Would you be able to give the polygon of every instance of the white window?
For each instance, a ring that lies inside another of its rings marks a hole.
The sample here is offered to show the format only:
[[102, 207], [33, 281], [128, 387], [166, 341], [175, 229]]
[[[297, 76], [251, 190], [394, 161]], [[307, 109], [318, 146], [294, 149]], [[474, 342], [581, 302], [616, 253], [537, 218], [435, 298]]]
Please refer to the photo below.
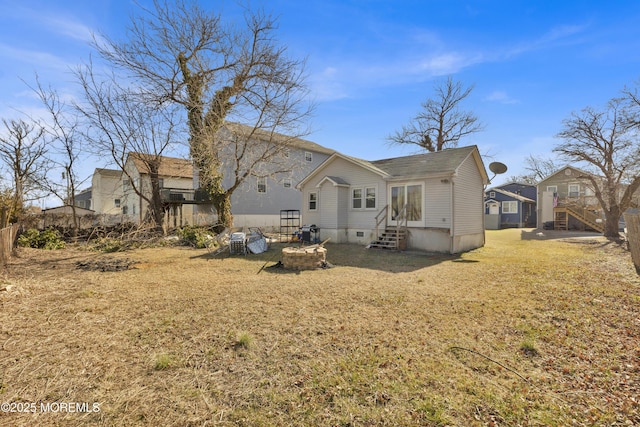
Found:
[[129, 190], [131, 183], [129, 179], [123, 179], [123, 190], [125, 191]]
[[376, 207], [376, 191], [375, 187], [367, 187], [369, 188], [365, 188], [365, 208], [370, 209], [375, 209]]
[[317, 192], [311, 192], [309, 193], [308, 202], [308, 207], [310, 211], [314, 211], [317, 210], [318, 196]]
[[127, 213], [128, 215], [128, 206], [124, 205], [123, 207], [122, 205], [122, 214], [126, 215]]
[[580, 193], [580, 185], [578, 184], [569, 184], [568, 187], [568, 196], [571, 197], [579, 197]]
[[257, 179], [257, 192], [260, 193], [266, 193], [267, 189], [266, 182], [266, 178], [264, 177], [260, 177], [258, 178]]
[[114, 203], [115, 207], [119, 208], [121, 205], [121, 203], [120, 199], [114, 199]]
[[495, 198], [496, 193], [493, 191], [492, 190], [489, 194], [490, 199], [491, 198]]
[[311, 152], [305, 152], [305, 161], [310, 162], [314, 161], [313, 160], [313, 157]]
[[292, 180], [289, 178], [283, 180], [283, 187], [286, 188], [291, 188], [292, 186]]
[[162, 178], [158, 178], [159, 188], [164, 188], [164, 179]]
[[352, 191], [352, 208], [355, 209], [361, 209], [362, 207], [362, 199], [363, 193], [361, 188], [354, 188]]
[[557, 186], [547, 186], [547, 190], [546, 191], [550, 192], [557, 193]]
[[518, 206], [517, 201], [503, 201], [502, 204], [502, 213], [505, 214], [509, 214], [518, 213]]

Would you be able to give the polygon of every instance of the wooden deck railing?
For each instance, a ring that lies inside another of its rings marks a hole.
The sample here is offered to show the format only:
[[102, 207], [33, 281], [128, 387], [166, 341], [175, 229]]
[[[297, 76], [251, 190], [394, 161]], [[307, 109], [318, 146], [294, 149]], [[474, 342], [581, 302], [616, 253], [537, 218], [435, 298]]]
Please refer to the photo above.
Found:
[[388, 209], [388, 205], [385, 205], [382, 209], [375, 217], [375, 228], [374, 226], [375, 234], [375, 240], [379, 240], [379, 231], [380, 225], [384, 220], [384, 228], [386, 228], [387, 224]]

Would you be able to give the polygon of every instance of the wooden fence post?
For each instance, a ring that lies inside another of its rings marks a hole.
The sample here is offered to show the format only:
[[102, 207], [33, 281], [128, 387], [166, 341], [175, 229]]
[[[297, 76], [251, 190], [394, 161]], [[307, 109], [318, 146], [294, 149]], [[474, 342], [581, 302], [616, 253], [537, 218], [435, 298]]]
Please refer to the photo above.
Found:
[[627, 239], [633, 262], [637, 273], [640, 275], [640, 214], [626, 214], [625, 212], [624, 216], [627, 232]]

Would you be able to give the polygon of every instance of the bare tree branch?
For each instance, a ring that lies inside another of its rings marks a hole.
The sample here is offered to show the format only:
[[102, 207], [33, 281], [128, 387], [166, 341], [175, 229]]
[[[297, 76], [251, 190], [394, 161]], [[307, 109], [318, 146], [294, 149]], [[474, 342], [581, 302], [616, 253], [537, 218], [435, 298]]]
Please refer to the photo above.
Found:
[[[168, 100], [182, 107], [189, 127], [190, 154], [199, 172], [200, 185], [207, 190], [219, 215], [219, 222], [232, 225], [230, 198], [234, 190], [253, 173], [249, 170], [230, 172], [235, 176], [230, 186], [225, 185], [225, 165], [257, 166], [260, 162], [255, 163], [242, 161], [254, 149], [252, 140], [229, 139], [220, 135], [221, 128], [228, 122], [242, 123], [257, 130], [300, 137], [306, 132], [299, 127], [312, 111], [312, 105], [304, 101], [307, 94], [303, 71], [305, 62], [289, 58], [284, 47], [278, 46], [272, 34], [276, 29], [275, 19], [261, 12], [246, 11], [244, 26], [225, 25], [221, 16], [204, 11], [196, 2], [179, 1], [170, 5], [165, 1], [155, 0], [153, 9], [133, 19], [125, 43], [104, 37], [104, 43], [96, 41], [96, 46], [101, 56], [124, 72], [137, 83], [140, 95], [154, 105], [162, 105]], [[277, 156], [277, 150], [262, 150], [261, 161], [268, 161], [271, 155]], [[234, 148], [228, 148], [237, 141], [241, 143]], [[263, 140], [255, 142], [262, 147]]]
[[[149, 210], [147, 217], [161, 230], [164, 216], [160, 192], [159, 173], [163, 156], [177, 144], [175, 139], [179, 134], [175, 108], [171, 105], [151, 105], [138, 93], [120, 85], [116, 76], [98, 76], [90, 63], [75, 73], [83, 89], [85, 102], [76, 106], [88, 124], [88, 131], [85, 136], [92, 149], [98, 153], [108, 153], [113, 161], [129, 180], [132, 190], [147, 203]], [[144, 182], [136, 180], [125, 166], [130, 154], [144, 164], [144, 173], [150, 176], [151, 191], [145, 191]]]
[[460, 109], [460, 105], [471, 93], [473, 86], [464, 89], [461, 82], [455, 81], [449, 76], [446, 81], [438, 83], [434, 86], [434, 96], [426, 101], [422, 105], [423, 110], [413, 119], [399, 131], [387, 138], [392, 144], [414, 144], [427, 151], [433, 152], [457, 146], [459, 141], [465, 137], [483, 130], [483, 126], [474, 114]]
[[640, 185], [640, 145], [637, 138], [637, 126], [631, 118], [639, 116], [639, 110], [635, 109], [632, 97], [611, 99], [603, 111], [588, 107], [564, 120], [562, 131], [557, 135], [565, 141], [554, 147], [554, 152], [558, 153], [564, 158], [570, 161], [584, 164], [596, 172], [596, 175], [587, 176], [602, 207], [605, 215], [605, 236], [612, 238], [618, 237], [618, 224], [620, 216], [631, 206], [633, 194]]
[[9, 208], [9, 216], [21, 215], [27, 201], [38, 199], [40, 195], [35, 194], [40, 188], [38, 184], [46, 173], [47, 167], [45, 129], [39, 124], [35, 122], [27, 122], [23, 120], [8, 120], [2, 119], [6, 132], [0, 136], [0, 161], [9, 169], [15, 190], [12, 204]]

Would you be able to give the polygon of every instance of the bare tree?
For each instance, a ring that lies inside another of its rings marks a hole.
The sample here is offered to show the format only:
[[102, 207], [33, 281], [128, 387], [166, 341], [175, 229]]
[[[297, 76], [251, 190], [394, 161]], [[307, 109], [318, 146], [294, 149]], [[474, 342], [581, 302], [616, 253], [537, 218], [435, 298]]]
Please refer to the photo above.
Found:
[[483, 130], [483, 126], [472, 112], [460, 110], [460, 105], [472, 92], [473, 86], [465, 88], [460, 81], [455, 81], [449, 76], [446, 81], [437, 83], [434, 87], [434, 96], [423, 103], [421, 112], [399, 131], [387, 138], [392, 144], [411, 144], [416, 145], [429, 152], [441, 151], [446, 148], [456, 147], [462, 138]]
[[[76, 74], [83, 90], [85, 102], [76, 106], [87, 122], [89, 130], [85, 134], [87, 141], [95, 152], [103, 155], [107, 154], [129, 180], [132, 189], [148, 206], [147, 218], [158, 230], [162, 229], [164, 213], [160, 190], [160, 180], [159, 173], [164, 155], [176, 145], [175, 138], [178, 134], [175, 108], [171, 104], [158, 105], [149, 103], [136, 92], [119, 84], [116, 76], [99, 76], [94, 70], [92, 64], [78, 70]], [[143, 165], [140, 172], [149, 175], [151, 188], [147, 191], [143, 180], [138, 181], [125, 166], [130, 154]]]
[[511, 180], [525, 183], [532, 185], [534, 185], [557, 172], [562, 166], [558, 164], [557, 160], [550, 157], [538, 157], [530, 154], [524, 161], [524, 169], [530, 173], [512, 177]]
[[[75, 196], [78, 186], [81, 182], [77, 172], [77, 168], [82, 150], [82, 136], [79, 128], [80, 124], [77, 115], [72, 111], [72, 107], [62, 100], [56, 90], [50, 87], [44, 88], [36, 76], [36, 86], [31, 88], [38, 96], [49, 113], [49, 120], [42, 126], [49, 138], [50, 152], [49, 161], [51, 166], [40, 182], [40, 186], [60, 199], [65, 204], [69, 205], [72, 209], [73, 227], [73, 234], [77, 235], [79, 228], [79, 221], [76, 209]], [[55, 173], [55, 178], [51, 176]]]
[[584, 164], [595, 173], [584, 176], [590, 183], [605, 215], [605, 236], [611, 238], [619, 238], [619, 220], [624, 211], [631, 206], [634, 194], [640, 186], [640, 145], [634, 132], [634, 125], [629, 119], [628, 100], [621, 98], [614, 98], [608, 102], [606, 108], [601, 111], [588, 107], [564, 120], [562, 131], [557, 135], [565, 141], [555, 146], [554, 151], [562, 155], [567, 160]]
[[[246, 11], [244, 26], [225, 25], [221, 15], [206, 11], [196, 3], [179, 0], [174, 4], [159, 0], [154, 0], [154, 9], [132, 20], [125, 43], [105, 37], [103, 42], [96, 41], [96, 47], [103, 58], [124, 71], [137, 82], [145, 98], [156, 105], [168, 100], [181, 106], [187, 117], [190, 151], [191, 156], [199, 172], [200, 185], [209, 193], [221, 222], [229, 226], [233, 223], [230, 198], [237, 185], [226, 187], [223, 183], [226, 165], [238, 165], [238, 157], [254, 150], [251, 140], [245, 140], [239, 145], [220, 136], [220, 131], [227, 122], [243, 123], [258, 131], [273, 135], [277, 133], [301, 137], [300, 125], [311, 111], [311, 106], [303, 101], [307, 93], [303, 73], [304, 63], [287, 57], [285, 48], [278, 46], [272, 35], [276, 28], [275, 21], [265, 13]], [[263, 151], [262, 162], [280, 154], [278, 150]], [[236, 173], [234, 182], [241, 181], [252, 173]]]
[[40, 195], [36, 194], [39, 189], [38, 185], [45, 173], [47, 161], [46, 157], [47, 153], [44, 128], [34, 121], [30, 123], [23, 120], [2, 120], [6, 131], [6, 135], [0, 135], [0, 159], [11, 174], [14, 187], [13, 199], [8, 213], [8, 217], [20, 215], [28, 201], [36, 200]]

